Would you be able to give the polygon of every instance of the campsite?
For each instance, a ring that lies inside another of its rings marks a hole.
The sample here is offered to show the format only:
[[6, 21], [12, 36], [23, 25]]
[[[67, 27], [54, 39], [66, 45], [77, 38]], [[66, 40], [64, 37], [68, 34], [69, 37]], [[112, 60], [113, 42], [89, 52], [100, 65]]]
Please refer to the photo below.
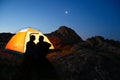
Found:
[[[51, 46], [50, 49], [54, 49], [53, 45], [45, 35], [41, 32], [37, 30], [31, 28], [27, 28], [27, 29], [22, 30], [15, 34], [8, 42], [3, 48], [0, 53], [2, 54], [0, 55], [4, 55], [0, 57], [4, 59], [2, 60], [7, 60], [4, 62], [7, 62], [7, 65], [6, 63], [1, 66], [5, 65], [4, 66], [6, 65], [7, 67], [4, 69], [8, 70], [8, 75], [9, 74], [8, 76], [12, 74], [12, 76], [10, 78], [5, 76], [6, 77], [2, 76], [3, 78], [0, 77], [0, 78], [4, 80], [5, 79], [11, 80], [9, 79], [16, 80], [32, 80], [39, 79], [38, 76], [39, 78], [39, 73], [38, 75], [37, 71], [41, 72], [39, 70], [40, 66], [39, 68], [37, 64], [35, 67], [35, 64], [32, 63], [34, 63], [36, 62], [31, 63], [33, 62], [30, 62], [30, 63], [29, 67], [27, 63], [26, 62], [24, 67], [23, 68], [24, 63], [23, 65], [25, 57], [24, 55], [26, 50], [26, 48], [27, 42], [30, 41], [30, 36], [34, 35], [36, 38], [37, 39], [33, 42], [37, 43], [39, 38], [39, 36], [43, 36], [44, 37], [44, 41], [50, 43]], [[45, 70], [49, 70], [48, 69], [50, 66], [51, 65], [47, 65], [42, 67], [47, 69], [44, 70], [44, 72], [42, 72], [42, 74], [46, 71]], [[45, 75], [47, 76], [51, 75], [50, 77], [53, 75], [49, 72], [50, 70], [46, 72], [50, 73], [49, 75]], [[30, 70], [26, 70], [29, 68], [30, 68]], [[13, 71], [9, 71], [9, 70], [13, 70], [12, 69], [14, 70]], [[46, 78], [49, 79], [49, 77]], [[52, 80], [54, 78], [50, 79]], [[54, 76], [56, 75], [55, 73]], [[42, 64], [44, 65], [44, 63]], [[14, 69], [12, 68], [16, 68]], [[32, 73], [31, 71], [32, 69]], [[2, 72], [1, 74], [3, 74]], [[14, 75], [14, 79], [13, 77]]]
[[[61, 26], [59, 29], [53, 32], [48, 34], [44, 34], [53, 46], [51, 49], [52, 49], [46, 57], [54, 67], [55, 71], [56, 69], [56, 74], [53, 75], [48, 73], [50, 75], [45, 75], [48, 76], [44, 78], [42, 77], [38, 74], [39, 70], [39, 67], [33, 66], [33, 63], [31, 62], [32, 72], [25, 72], [28, 67], [24, 67], [23, 69], [22, 65], [24, 58], [23, 54], [24, 56], [25, 45], [22, 49], [21, 46], [23, 46], [19, 41], [24, 38], [24, 40], [28, 41], [30, 41], [23, 37], [26, 35], [21, 36], [21, 34], [24, 34], [28, 30], [32, 28], [27, 28], [27, 30], [25, 29], [15, 34], [4, 33], [0, 34], [2, 41], [0, 43], [0, 79], [3, 80], [94, 80], [92, 79], [101, 80], [119, 80], [119, 76], [120, 72], [119, 68], [120, 66], [120, 53], [119, 55], [120, 49], [120, 42], [118, 41], [117, 41], [106, 39], [100, 36], [93, 37], [86, 40], [82, 40], [82, 38], [76, 34], [76, 32], [70, 28], [69, 28], [65, 26]], [[18, 35], [19, 33], [19, 35], [15, 41], [13, 39]], [[50, 67], [49, 66], [45, 66], [43, 67], [47, 69], [46, 70]], [[10, 46], [11, 48], [8, 47], [8, 44], [13, 46]], [[24, 46], [26, 43], [23, 41], [21, 42], [24, 42]], [[7, 38], [4, 40], [2, 38], [6, 38], [5, 37]], [[35, 31], [37, 30], [33, 29], [31, 29]], [[15, 45], [13, 44], [16, 42], [17, 42]], [[31, 34], [33, 35], [37, 34], [35, 33], [36, 34]], [[30, 32], [27, 33], [30, 34]], [[43, 35], [41, 32], [40, 35], [42, 34]], [[7, 40], [8, 37], [9, 40]], [[70, 32], [69, 34], [67, 33]], [[11, 42], [13, 43], [8, 43]], [[22, 50], [24, 51], [19, 51]], [[9, 34], [9, 38], [8, 36]], [[18, 42], [18, 46], [17, 44]], [[13, 47], [13, 51], [12, 49]]]
[[0, 80], [120, 80], [120, 0], [0, 0]]

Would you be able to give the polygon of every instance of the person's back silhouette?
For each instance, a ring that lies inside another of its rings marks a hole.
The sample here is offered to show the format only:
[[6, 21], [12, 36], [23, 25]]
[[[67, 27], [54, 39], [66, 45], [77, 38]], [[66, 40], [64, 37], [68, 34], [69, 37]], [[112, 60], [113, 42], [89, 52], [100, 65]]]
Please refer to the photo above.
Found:
[[40, 36], [39, 39], [39, 41], [36, 46], [36, 50], [38, 54], [38, 58], [45, 58], [45, 57], [47, 54], [49, 50], [49, 47], [52, 45], [44, 41], [44, 37], [42, 36]]
[[23, 73], [23, 78], [27, 79], [31, 80], [30, 79], [33, 74], [34, 62], [35, 60], [33, 54], [34, 56], [35, 50], [35, 42], [34, 44], [35, 37], [36, 36], [32, 35], [31, 34], [30, 39], [27, 43], [26, 46], [26, 50], [24, 54], [24, 58], [22, 66], [23, 70], [22, 69]]
[[[49, 47], [52, 45], [50, 44], [49, 43], [44, 41], [44, 37], [42, 36], [40, 36], [39, 39], [39, 41], [36, 45], [36, 50], [38, 55], [36, 56], [38, 56], [37, 59], [39, 69], [39, 73], [41, 78], [49, 78], [47, 79], [55, 77], [55, 73], [56, 75], [54, 67], [52, 65], [46, 57], [46, 56], [49, 52]], [[54, 74], [53, 75], [53, 73], [54, 73]]]
[[25, 54], [26, 56], [30, 56], [33, 55], [35, 47], [35, 42], [34, 44], [35, 36], [33, 34], [31, 37], [30, 35], [30, 40], [31, 41], [27, 42]]

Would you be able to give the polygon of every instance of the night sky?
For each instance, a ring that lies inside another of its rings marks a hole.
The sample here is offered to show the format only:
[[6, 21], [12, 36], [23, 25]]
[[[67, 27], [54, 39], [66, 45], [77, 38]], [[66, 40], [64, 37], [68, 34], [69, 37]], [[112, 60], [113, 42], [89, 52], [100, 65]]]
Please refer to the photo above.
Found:
[[32, 27], [41, 31], [44, 33], [49, 33], [56, 30], [57, 29], [61, 26], [64, 25], [69, 27], [76, 31], [83, 39], [87, 39], [88, 37], [97, 36], [102, 36], [109, 39], [120, 40], [120, 0], [0, 0], [0, 32], [10, 32], [14, 33], [20, 30], [28, 27]]

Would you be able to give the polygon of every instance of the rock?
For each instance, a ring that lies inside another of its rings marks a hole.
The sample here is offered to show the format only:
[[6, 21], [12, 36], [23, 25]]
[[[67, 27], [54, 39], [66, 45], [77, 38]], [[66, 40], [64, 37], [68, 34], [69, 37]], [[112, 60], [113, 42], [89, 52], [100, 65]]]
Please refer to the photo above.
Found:
[[45, 35], [48, 37], [55, 47], [56, 48], [61, 48], [65, 46], [66, 45], [70, 45], [81, 42], [83, 41], [79, 35], [73, 30], [72, 29], [65, 26], [61, 26], [59, 29], [51, 33]]

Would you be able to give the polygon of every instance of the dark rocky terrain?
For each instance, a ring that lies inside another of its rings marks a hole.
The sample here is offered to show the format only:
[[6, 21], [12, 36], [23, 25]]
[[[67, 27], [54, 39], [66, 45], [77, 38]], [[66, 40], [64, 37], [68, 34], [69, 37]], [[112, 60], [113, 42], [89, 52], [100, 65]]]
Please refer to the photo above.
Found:
[[55, 48], [61, 48], [67, 45], [71, 45], [76, 43], [81, 42], [83, 41], [81, 37], [73, 30], [72, 29], [65, 26], [61, 26], [59, 29], [49, 34], [45, 34], [50, 40], [53, 44]]
[[[100, 36], [96, 36], [86, 39], [88, 40], [83, 41], [78, 35], [73, 32], [75, 31], [70, 30], [70, 29], [63, 26], [56, 31], [51, 33], [51, 37], [54, 32], [54, 38], [52, 39], [54, 39], [57, 37], [55, 35], [59, 33], [62, 35], [67, 35], [66, 38], [68, 39], [64, 39], [64, 36], [62, 36], [58, 37], [57, 36], [58, 42], [57, 41], [57, 40], [54, 42], [62, 43], [60, 42], [59, 41], [59, 39], [63, 39], [61, 41], [66, 41], [65, 43], [70, 42], [73, 44], [69, 44], [62, 45], [63, 49], [62, 48], [62, 52], [58, 52], [57, 54], [59, 54], [59, 57], [55, 58], [55, 64], [59, 63], [56, 67], [63, 66], [65, 67], [61, 69], [57, 72], [61, 72], [60, 73], [63, 78], [63, 80], [67, 78], [70, 80], [119, 80], [120, 78], [119, 79], [120, 69], [119, 71], [120, 63], [120, 42], [118, 41], [116, 41], [103, 38], [105, 37]], [[70, 32], [68, 31], [71, 31], [71, 34], [69, 34]], [[67, 34], [68, 32], [68, 36]], [[74, 37], [75, 35], [75, 39]], [[73, 43], [72, 42], [73, 40]]]
[[[61, 26], [59, 29], [51, 33], [47, 34], [45, 34], [50, 40], [53, 44], [56, 49], [55, 51], [51, 52], [47, 55], [47, 57], [53, 65], [57, 71], [60, 80], [120, 80], [120, 76], [119, 78], [120, 72], [120, 42], [118, 41], [106, 39], [104, 37], [100, 36], [96, 36], [89, 38], [86, 40], [82, 40], [82, 38], [73, 30], [72, 29], [65, 26]], [[15, 34], [11, 34], [3, 33], [5, 34], [10, 35], [6, 37], [6, 40], [0, 33], [0, 47], [1, 45], [0, 52], [0, 63], [1, 67], [0, 76], [3, 80], [9, 80], [18, 79], [19, 75], [16, 74], [21, 72], [18, 71], [19, 67], [22, 62], [23, 57], [19, 56], [20, 55], [4, 53], [4, 51], [3, 50], [5, 45], [2, 44], [2, 43], [6, 44], [10, 37], [14, 35]], [[39, 80], [35, 78], [34, 78], [34, 80]], [[7, 72], [7, 74], [4, 73]], [[8, 78], [5, 77], [7, 76]]]

